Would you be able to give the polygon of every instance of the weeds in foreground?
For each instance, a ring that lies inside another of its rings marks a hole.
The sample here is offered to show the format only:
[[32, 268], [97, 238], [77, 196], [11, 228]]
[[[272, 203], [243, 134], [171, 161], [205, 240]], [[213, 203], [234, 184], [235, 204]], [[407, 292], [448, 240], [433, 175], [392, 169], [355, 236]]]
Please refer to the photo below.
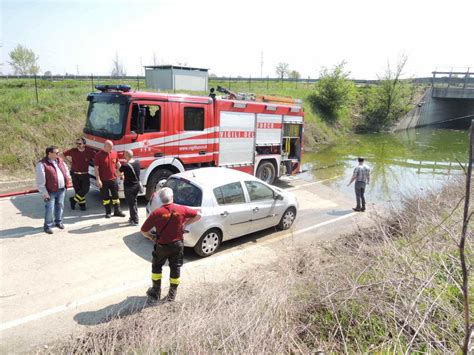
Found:
[[[307, 248], [295, 250], [279, 262], [224, 284], [205, 285], [177, 303], [148, 309], [130, 316], [118, 317], [80, 337], [54, 346], [48, 352], [71, 353], [154, 353], [161, 352], [184, 353], [309, 353], [319, 349], [328, 352], [460, 352], [463, 336], [463, 309], [460, 285], [461, 276], [457, 247], [462, 215], [457, 203], [463, 194], [462, 183], [452, 185], [439, 192], [433, 192], [423, 198], [415, 197], [403, 200], [403, 209], [391, 212], [389, 220], [377, 216], [372, 227], [342, 238], [322, 248]], [[472, 236], [472, 231], [466, 248], [469, 265], [473, 265]]]

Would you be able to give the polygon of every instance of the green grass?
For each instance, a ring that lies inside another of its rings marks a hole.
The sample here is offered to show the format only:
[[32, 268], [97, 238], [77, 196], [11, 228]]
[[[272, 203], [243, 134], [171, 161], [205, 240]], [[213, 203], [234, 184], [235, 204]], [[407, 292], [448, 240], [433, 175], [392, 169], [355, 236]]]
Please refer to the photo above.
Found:
[[[34, 164], [43, 156], [45, 147], [54, 144], [64, 149], [70, 146], [76, 137], [81, 136], [88, 104], [86, 100], [87, 95], [92, 89], [92, 83], [88, 81], [67, 80], [56, 82], [45, 80], [38, 80], [38, 103], [37, 103], [34, 79], [2, 79], [0, 83], [0, 167], [9, 174], [20, 176], [32, 175]], [[312, 111], [306, 99], [313, 88], [314, 84], [283, 82], [261, 82], [251, 81], [250, 86], [248, 82], [231, 82], [230, 89], [237, 92], [252, 92], [258, 94], [275, 95], [303, 99], [304, 105], [306, 125], [305, 132], [305, 149], [310, 150], [316, 150], [320, 145], [334, 143], [338, 137], [347, 134], [350, 130], [350, 122], [346, 121], [335, 126], [328, 126]], [[133, 90], [137, 88], [137, 81], [109, 80], [100, 84], [130, 84]], [[210, 81], [209, 87], [216, 87], [220, 85], [229, 88], [229, 83]], [[140, 82], [140, 89], [145, 91], [144, 82]], [[203, 92], [194, 94], [208, 95]], [[94, 81], [95, 86], [100, 82]]]

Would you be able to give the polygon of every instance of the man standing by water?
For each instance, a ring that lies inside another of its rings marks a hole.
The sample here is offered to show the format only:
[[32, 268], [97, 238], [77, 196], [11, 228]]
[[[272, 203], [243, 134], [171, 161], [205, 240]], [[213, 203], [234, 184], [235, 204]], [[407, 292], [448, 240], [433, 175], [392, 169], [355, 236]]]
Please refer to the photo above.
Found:
[[96, 153], [94, 161], [94, 168], [97, 188], [99, 187], [106, 213], [105, 218], [111, 218], [111, 203], [114, 208], [114, 216], [125, 217], [125, 215], [120, 208], [120, 201], [118, 193], [117, 170], [121, 167], [118, 157], [117, 152], [113, 151], [113, 142], [107, 139], [104, 144], [104, 149]]
[[90, 187], [89, 168], [89, 161], [93, 159], [96, 153], [91, 149], [85, 146], [86, 141], [85, 138], [80, 138], [76, 140], [76, 147], [65, 151], [63, 155], [66, 160], [71, 163], [71, 174], [75, 195], [69, 199], [70, 201], [71, 209], [74, 210], [77, 202], [81, 211], [86, 211], [86, 195], [89, 191]]
[[63, 160], [58, 156], [59, 152], [57, 146], [51, 146], [46, 148], [46, 156], [36, 164], [36, 181], [37, 187], [43, 198], [45, 206], [44, 232], [48, 234], [53, 234], [52, 228], [53, 224], [53, 214], [54, 216], [54, 224], [60, 229], [65, 229], [62, 222], [64, 206], [64, 199], [67, 186], [70, 180], [68, 169]]
[[364, 194], [365, 192], [366, 185], [369, 184], [370, 178], [370, 168], [364, 164], [364, 159], [359, 156], [358, 161], [359, 165], [354, 169], [353, 175], [348, 185], [355, 181], [356, 206], [353, 210], [359, 212], [364, 212], [366, 208], [366, 203]]

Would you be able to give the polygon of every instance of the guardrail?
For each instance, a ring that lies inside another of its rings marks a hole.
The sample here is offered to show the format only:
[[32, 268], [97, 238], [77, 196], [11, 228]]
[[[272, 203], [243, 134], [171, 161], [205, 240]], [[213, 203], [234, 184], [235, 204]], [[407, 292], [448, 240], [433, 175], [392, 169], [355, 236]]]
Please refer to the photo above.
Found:
[[459, 98], [474, 98], [474, 68], [467, 67], [462, 69], [456, 68], [451, 68], [451, 70], [437, 70], [433, 72], [432, 83], [432, 97]]

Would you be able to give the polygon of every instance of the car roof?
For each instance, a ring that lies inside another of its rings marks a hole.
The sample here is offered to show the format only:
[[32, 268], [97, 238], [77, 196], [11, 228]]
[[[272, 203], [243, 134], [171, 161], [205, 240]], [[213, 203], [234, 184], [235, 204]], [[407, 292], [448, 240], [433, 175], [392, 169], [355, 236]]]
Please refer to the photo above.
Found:
[[202, 168], [190, 170], [180, 173], [172, 175], [175, 177], [181, 177], [196, 183], [202, 187], [212, 188], [226, 184], [242, 180], [250, 180], [254, 181], [258, 179], [251, 175], [237, 170], [228, 168], [220, 167], [205, 167], [207, 168]]

